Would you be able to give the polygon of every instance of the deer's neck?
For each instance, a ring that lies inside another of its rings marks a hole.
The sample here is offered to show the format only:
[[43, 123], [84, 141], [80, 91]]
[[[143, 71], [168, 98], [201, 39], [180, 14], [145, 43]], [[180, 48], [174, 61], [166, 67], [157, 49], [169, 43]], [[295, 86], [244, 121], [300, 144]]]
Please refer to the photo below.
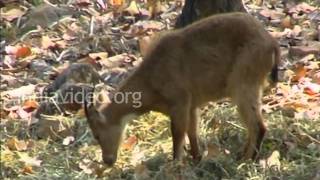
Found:
[[101, 109], [101, 113], [102, 113], [107, 117], [109, 121], [115, 124], [125, 124], [132, 119], [138, 116], [140, 114], [134, 108], [130, 107], [130, 105], [122, 103], [118, 103], [113, 101], [112, 103], [106, 106]]
[[117, 122], [121, 121], [121, 123], [126, 122], [129, 120], [133, 119], [133, 118], [146, 112], [143, 101], [142, 102], [143, 96], [143, 92], [145, 91], [143, 82], [134, 77], [133, 77], [129, 79], [122, 85], [121, 85], [117, 92], [114, 93], [111, 99], [112, 100], [111, 104], [108, 105], [103, 108], [102, 111], [107, 117], [113, 121]]

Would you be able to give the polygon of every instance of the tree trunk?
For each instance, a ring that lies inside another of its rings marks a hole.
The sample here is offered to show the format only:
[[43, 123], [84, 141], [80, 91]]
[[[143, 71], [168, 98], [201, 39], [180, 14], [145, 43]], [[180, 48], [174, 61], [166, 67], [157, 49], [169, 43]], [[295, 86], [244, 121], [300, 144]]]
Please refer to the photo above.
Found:
[[181, 14], [178, 18], [175, 26], [176, 28], [180, 28], [192, 23], [193, 22], [202, 18], [209, 16], [213, 14], [229, 12], [246, 12], [246, 11], [242, 2], [242, 0], [185, 0], [185, 4], [182, 10]]

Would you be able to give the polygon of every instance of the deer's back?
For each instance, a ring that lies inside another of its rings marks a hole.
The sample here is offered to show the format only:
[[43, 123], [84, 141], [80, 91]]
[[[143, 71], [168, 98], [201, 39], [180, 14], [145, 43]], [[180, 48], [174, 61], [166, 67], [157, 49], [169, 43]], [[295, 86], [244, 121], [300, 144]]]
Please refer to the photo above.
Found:
[[263, 77], [271, 70], [272, 60], [271, 56], [275, 46], [275, 42], [259, 22], [249, 15], [242, 13], [230, 13], [232, 14], [218, 15], [207, 18], [191, 25], [183, 29], [174, 31], [166, 34], [157, 42], [146, 57], [140, 68], [136, 73], [148, 80], [149, 86], [160, 92], [168, 88], [175, 89], [184, 89], [192, 94], [200, 103], [221, 98], [228, 96], [229, 79], [232, 72], [237, 71], [242, 72], [253, 67], [255, 70], [247, 73], [239, 74], [239, 76], [249, 82], [252, 75], [252, 80], [257, 81], [254, 77], [259, 76]]

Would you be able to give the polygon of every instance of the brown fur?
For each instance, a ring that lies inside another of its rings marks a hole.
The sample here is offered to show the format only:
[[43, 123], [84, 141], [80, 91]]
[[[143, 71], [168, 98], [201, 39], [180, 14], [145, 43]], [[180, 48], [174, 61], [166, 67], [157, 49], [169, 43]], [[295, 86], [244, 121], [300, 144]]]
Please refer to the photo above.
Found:
[[123, 116], [132, 113], [140, 115], [151, 110], [159, 111], [170, 116], [173, 141], [173, 159], [180, 159], [182, 155], [185, 134], [187, 134], [190, 141], [192, 156], [197, 160], [201, 159], [201, 155], [198, 148], [197, 125], [198, 117], [197, 112], [200, 106], [204, 105], [209, 101], [215, 101], [229, 96], [238, 107], [242, 122], [248, 131], [248, 139], [245, 146], [244, 159], [255, 158], [266, 130], [260, 110], [261, 87], [266, 77], [279, 62], [279, 48], [277, 43], [254, 17], [244, 13], [229, 13], [231, 14], [217, 15], [204, 19], [185, 28], [167, 33], [160, 38], [151, 49], [138, 69], [120, 87], [118, 92], [142, 92], [142, 106], [134, 109], [132, 100], [128, 103], [117, 103], [105, 104], [98, 110], [91, 106], [86, 105], [85, 109], [89, 124], [102, 149], [103, 158], [106, 163], [111, 165], [116, 161], [118, 148], [120, 143], [123, 126], [126, 122], [122, 120]]

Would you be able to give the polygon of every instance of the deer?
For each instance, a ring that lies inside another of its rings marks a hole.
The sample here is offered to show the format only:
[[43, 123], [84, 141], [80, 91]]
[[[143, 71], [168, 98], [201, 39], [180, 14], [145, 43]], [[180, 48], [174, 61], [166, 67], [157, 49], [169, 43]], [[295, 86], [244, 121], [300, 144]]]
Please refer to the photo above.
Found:
[[202, 157], [199, 147], [198, 129], [199, 115], [200, 108], [209, 102], [229, 98], [237, 107], [241, 122], [247, 130], [247, 136], [240, 159], [256, 159], [267, 129], [262, 117], [261, 102], [263, 86], [268, 78], [272, 84], [276, 84], [280, 57], [279, 43], [267, 32], [259, 21], [249, 14], [238, 12], [210, 16], [181, 29], [164, 32], [150, 47], [142, 62], [130, 76], [119, 85], [115, 92], [125, 94], [139, 92], [141, 95], [138, 104], [136, 97], [130, 96], [123, 102], [112, 100], [108, 103], [104, 103], [97, 107], [92, 103], [84, 102], [85, 114], [90, 128], [102, 151], [102, 158], [105, 164], [110, 166], [114, 165], [117, 159], [119, 147], [126, 124], [132, 119], [151, 111], [160, 112], [169, 116], [173, 142], [173, 160], [181, 160], [184, 152], [185, 139], [187, 135], [190, 145], [190, 154], [195, 161], [200, 161]]

